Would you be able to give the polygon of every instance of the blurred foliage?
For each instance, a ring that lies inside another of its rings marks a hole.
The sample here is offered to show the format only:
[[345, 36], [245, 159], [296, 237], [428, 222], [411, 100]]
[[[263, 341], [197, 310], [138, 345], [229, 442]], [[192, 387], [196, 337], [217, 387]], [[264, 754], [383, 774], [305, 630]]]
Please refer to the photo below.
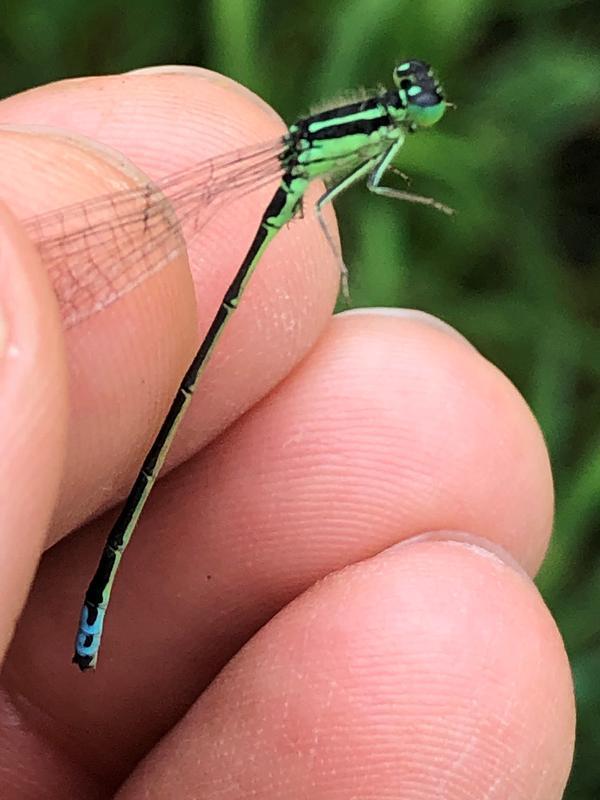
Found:
[[600, 524], [600, 229], [600, 10], [596, 0], [419, 0], [300, 0], [292, 3], [258, 0], [64, 0], [4, 0], [1, 31], [0, 68], [2, 95], [66, 76], [118, 71], [156, 63], [192, 63], [217, 69], [251, 87], [290, 121], [316, 102], [354, 87], [389, 82], [394, 61], [417, 55], [434, 64], [458, 110], [448, 114], [437, 130], [411, 140], [402, 152], [401, 168], [411, 175], [417, 192], [431, 194], [461, 212], [452, 220], [423, 208], [394, 205], [355, 189], [337, 203], [347, 261], [353, 274], [353, 303], [422, 307], [455, 325], [508, 374], [529, 401], [543, 429], [553, 461], [557, 491], [555, 538], [538, 582], [563, 632], [575, 675], [578, 698], [578, 744], [567, 798], [600, 798], [600, 549], [598, 536]]

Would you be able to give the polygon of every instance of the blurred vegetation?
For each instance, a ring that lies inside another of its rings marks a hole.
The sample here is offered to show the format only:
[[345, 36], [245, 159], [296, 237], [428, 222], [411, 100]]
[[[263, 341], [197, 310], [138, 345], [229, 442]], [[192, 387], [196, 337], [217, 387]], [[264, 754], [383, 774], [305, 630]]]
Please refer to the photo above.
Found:
[[538, 581], [563, 633], [575, 675], [578, 698], [578, 739], [575, 765], [566, 798], [600, 798], [600, 513], [600, 200], [600, 10], [596, 0], [419, 0], [302, 0], [286, 3], [264, 0], [60, 0], [5, 0], [0, 37], [0, 91], [2, 96], [47, 81], [75, 75], [113, 72], [156, 63], [192, 63], [220, 70], [262, 95], [289, 121], [313, 104], [355, 86], [389, 83], [395, 59], [417, 56], [434, 64], [458, 110], [448, 114], [437, 131], [412, 139], [402, 153], [401, 168], [411, 175], [417, 192], [431, 194], [461, 211], [453, 221], [424, 209], [384, 202], [356, 189], [337, 203], [347, 261], [353, 276], [353, 303], [416, 306], [437, 314], [458, 328], [509, 375], [528, 400], [543, 428], [553, 461], [557, 491], [555, 539]]

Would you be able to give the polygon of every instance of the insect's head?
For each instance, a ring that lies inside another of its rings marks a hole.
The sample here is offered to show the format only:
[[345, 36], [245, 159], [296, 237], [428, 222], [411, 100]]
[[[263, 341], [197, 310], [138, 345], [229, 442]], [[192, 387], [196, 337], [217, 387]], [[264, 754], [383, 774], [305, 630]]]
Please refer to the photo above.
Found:
[[430, 127], [439, 121], [444, 114], [447, 106], [441, 87], [429, 65], [419, 60], [410, 60], [397, 65], [394, 70], [393, 78], [407, 112], [407, 120], [412, 131], [422, 127]]

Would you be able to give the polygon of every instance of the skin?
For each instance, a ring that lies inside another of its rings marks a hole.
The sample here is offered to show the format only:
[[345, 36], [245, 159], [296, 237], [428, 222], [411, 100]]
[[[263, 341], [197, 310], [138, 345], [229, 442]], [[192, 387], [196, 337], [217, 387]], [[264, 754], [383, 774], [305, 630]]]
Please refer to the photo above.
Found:
[[80, 600], [114, 515], [109, 509], [123, 497], [231, 273], [245, 250], [271, 187], [245, 198], [232, 209], [219, 209], [185, 253], [110, 307], [65, 332], [44, 267], [16, 219], [144, 180], [138, 171], [105, 148], [115, 148], [154, 178], [221, 152], [279, 135], [283, 125], [263, 103], [237, 84], [199, 69], [165, 68], [126, 75], [58, 83], [10, 98], [0, 103], [0, 198], [0, 419], [3, 456], [0, 462], [0, 639], [5, 657], [0, 700], [0, 782], [3, 798], [255, 798], [559, 799], [573, 758], [574, 710], [570, 671], [559, 633], [531, 580], [547, 548], [552, 522], [553, 491], [548, 456], [535, 418], [511, 383], [453, 329], [421, 312], [366, 310], [331, 317], [339, 268], [311, 213], [281, 233], [271, 245], [206, 374], [118, 576], [97, 673], [81, 675], [69, 662]]

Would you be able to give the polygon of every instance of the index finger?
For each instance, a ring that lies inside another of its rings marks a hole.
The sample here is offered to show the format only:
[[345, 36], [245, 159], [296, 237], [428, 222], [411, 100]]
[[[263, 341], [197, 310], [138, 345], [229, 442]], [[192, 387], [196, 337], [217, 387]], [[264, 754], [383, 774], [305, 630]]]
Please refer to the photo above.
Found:
[[[63, 493], [56, 518], [57, 533], [70, 528], [123, 496], [131, 482], [201, 336], [205, 333], [227, 285], [250, 243], [261, 213], [278, 181], [217, 210], [199, 236], [187, 244], [200, 322], [194, 331], [191, 291], [186, 270], [169, 267], [156, 282], [153, 277], [137, 287], [131, 296], [68, 333], [73, 367], [72, 416]], [[13, 97], [0, 104], [0, 122], [57, 126], [91, 137], [125, 154], [154, 179], [243, 146], [272, 139], [284, 131], [284, 126], [266, 106], [237, 84], [202, 70], [174, 69], [62, 82]], [[176, 440], [172, 462], [182, 461], [264, 395], [292, 368], [317, 338], [332, 310], [340, 270], [316, 223], [309, 214], [302, 222], [281, 233], [266, 253], [254, 282], [199, 386], [199, 398], [189, 412], [186, 432]], [[53, 187], [52, 206], [63, 206], [73, 201], [68, 185], [61, 186], [55, 175], [60, 162], [53, 148], [42, 170], [36, 169], [36, 181]], [[103, 157], [110, 161], [108, 171], [115, 172], [115, 162], [101, 151], [93, 153], [94, 169], [103, 177]], [[66, 151], [74, 144], [65, 139]]]

